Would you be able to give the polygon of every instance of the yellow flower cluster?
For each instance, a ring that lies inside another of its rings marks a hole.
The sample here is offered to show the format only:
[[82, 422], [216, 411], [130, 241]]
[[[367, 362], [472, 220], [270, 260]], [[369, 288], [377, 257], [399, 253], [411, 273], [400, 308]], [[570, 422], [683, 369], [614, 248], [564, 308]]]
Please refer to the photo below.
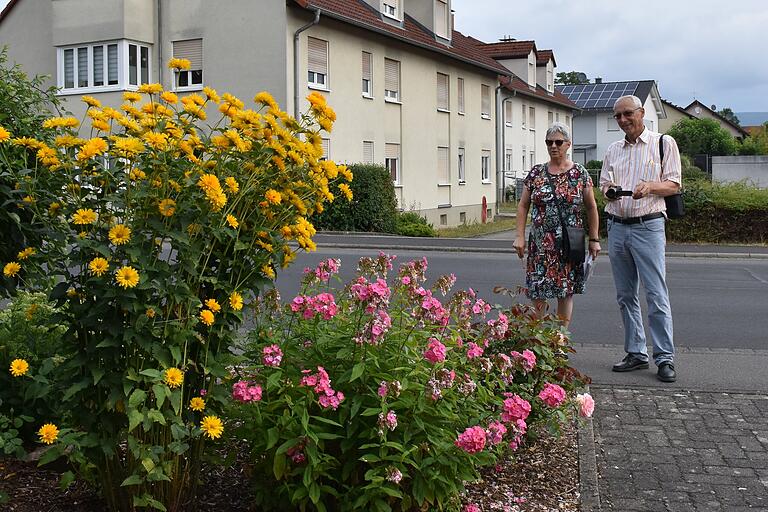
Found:
[[223, 424], [220, 418], [214, 415], [204, 416], [200, 427], [202, 431], [208, 438], [213, 439], [218, 439], [222, 435], [223, 431]]
[[129, 266], [125, 266], [118, 269], [115, 273], [115, 280], [118, 284], [120, 286], [126, 289], [135, 287], [139, 281], [139, 274], [133, 267]]
[[13, 377], [20, 377], [26, 374], [29, 369], [29, 365], [27, 361], [23, 359], [14, 359], [11, 363], [9, 371]]
[[201, 176], [197, 184], [204, 192], [214, 212], [220, 211], [226, 204], [228, 199], [222, 188], [218, 179], [215, 175], [207, 173]]
[[47, 423], [42, 426], [37, 432], [41, 442], [49, 445], [54, 443], [57, 439], [59, 434], [59, 430], [55, 424]]
[[21, 269], [20, 263], [16, 262], [10, 262], [5, 265], [3, 269], [3, 273], [5, 277], [15, 277]]

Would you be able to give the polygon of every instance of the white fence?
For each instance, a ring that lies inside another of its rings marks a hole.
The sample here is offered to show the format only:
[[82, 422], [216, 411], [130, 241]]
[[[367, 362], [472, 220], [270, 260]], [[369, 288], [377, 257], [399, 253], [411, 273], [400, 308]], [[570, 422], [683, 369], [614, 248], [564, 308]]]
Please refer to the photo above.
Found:
[[759, 188], [768, 188], [768, 156], [760, 155], [762, 156], [712, 156], [712, 177], [713, 181], [722, 182], [732, 182], [745, 181]]

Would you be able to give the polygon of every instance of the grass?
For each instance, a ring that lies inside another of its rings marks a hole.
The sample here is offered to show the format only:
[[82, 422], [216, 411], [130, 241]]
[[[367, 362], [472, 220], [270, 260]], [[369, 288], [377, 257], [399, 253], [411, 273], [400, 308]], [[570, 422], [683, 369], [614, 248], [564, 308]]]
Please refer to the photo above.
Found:
[[498, 207], [499, 211], [499, 213], [516, 213], [517, 209], [517, 202], [514, 201], [510, 202], [499, 203]]
[[516, 228], [516, 220], [512, 218], [485, 223], [487, 224], [476, 223], [460, 225], [456, 227], [437, 229], [438, 237], [451, 238], [467, 238], [485, 234], [493, 233], [501, 231], [512, 230]]

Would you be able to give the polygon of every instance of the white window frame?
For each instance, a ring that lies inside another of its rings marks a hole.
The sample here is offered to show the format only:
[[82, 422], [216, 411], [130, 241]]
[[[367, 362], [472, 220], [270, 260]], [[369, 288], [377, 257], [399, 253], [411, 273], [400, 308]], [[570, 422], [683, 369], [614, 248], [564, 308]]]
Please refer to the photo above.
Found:
[[522, 145], [522, 167], [524, 175], [526, 174], [529, 169], [526, 165], [526, 147]]
[[617, 131], [621, 130], [620, 129], [616, 120], [610, 115], [606, 117], [606, 130], [610, 132]]
[[[491, 109], [491, 105], [490, 86], [485, 84], [481, 84], [481, 118], [489, 120], [491, 119], [490, 111]], [[487, 108], [487, 112], [483, 110]]]
[[[373, 55], [372, 52], [362, 51], [361, 56], [361, 80], [362, 96], [366, 98], [373, 98]], [[366, 77], [364, 61], [366, 54], [368, 59], [368, 76]]]
[[[173, 90], [178, 92], [197, 91], [202, 90], [204, 85], [203, 77], [202, 46], [203, 42], [202, 38], [194, 38], [195, 41], [200, 40], [200, 45], [201, 61], [197, 63], [190, 60], [193, 67], [189, 70], [174, 70], [174, 79]], [[177, 55], [174, 43], [186, 42], [191, 40], [178, 40], [172, 42], [173, 58], [186, 58], [186, 55]], [[182, 77], [186, 77], [187, 85], [179, 85]], [[195, 72], [200, 72], [196, 76]]]
[[513, 152], [512, 148], [507, 148], [505, 151], [505, 172], [507, 172], [511, 173], [512, 171]]
[[321, 141], [323, 151], [323, 155], [318, 159], [319, 161], [330, 160], [331, 144], [331, 140], [328, 138], [322, 138]]
[[457, 80], [457, 92], [458, 114], [463, 115], [465, 114], [465, 96], [464, 79], [460, 77]]
[[457, 164], [457, 171], [458, 182], [461, 186], [466, 183], [466, 168], [465, 147], [458, 147]]
[[530, 131], [534, 131], [536, 130], [535, 113], [535, 107], [530, 105], [529, 110], [529, 127]]
[[397, 66], [397, 90], [387, 89], [387, 86], [386, 71], [385, 72], [385, 101], [399, 103], [400, 101], [401, 75], [401, 62], [397, 60], [385, 58], [385, 70], [387, 66], [387, 61], [394, 62]]
[[548, 125], [546, 126], [551, 127], [554, 122], [554, 114], [552, 111], [548, 111]]
[[527, 112], [527, 105], [523, 103], [521, 109], [521, 127], [522, 129], [526, 129]]
[[[400, 163], [401, 159], [400, 150], [400, 145], [395, 143], [385, 143], [385, 166], [392, 177], [392, 167], [394, 164], [394, 177], [393, 182], [394, 186], [401, 186], [402, 180], [402, 171]], [[386, 150], [395, 145], [397, 149], [397, 155], [393, 157], [392, 156], [388, 157], [386, 155], [390, 153]]]
[[[434, 23], [435, 27], [434, 34], [443, 39], [450, 39], [450, 30], [449, 23], [450, 9], [446, 0], [434, 0], [433, 11], [434, 9]], [[441, 19], [438, 15], [439, 13], [438, 4], [442, 5], [444, 15]]]
[[[59, 90], [56, 95], [84, 94], [117, 91], [136, 90], [141, 83], [152, 83], [153, 77], [153, 57], [152, 46], [131, 40], [124, 39], [120, 40], [110, 40], [57, 47], [57, 86]], [[102, 57], [103, 61], [102, 72], [102, 80], [105, 85], [95, 85], [94, 66], [94, 47], [102, 47]], [[117, 45], [117, 83], [109, 84], [109, 45]], [[129, 84], [129, 45], [135, 45], [137, 49], [137, 84]], [[73, 51], [73, 82], [72, 87], [65, 87], [65, 55], [66, 51]], [[81, 48], [86, 50], [86, 86], [79, 86], [81, 68], [78, 65], [78, 52]], [[144, 48], [147, 53], [146, 82], [142, 81], [141, 53]]]
[[[437, 72], [437, 87], [436, 91], [437, 101], [437, 110], [441, 112], [450, 112], [450, 78], [448, 74]], [[441, 99], [440, 90], [440, 83], [443, 79], [445, 90], [445, 97]], [[444, 102], [441, 106], [441, 100], [444, 100]]]
[[400, 21], [399, 12], [400, 12], [399, 5], [400, 0], [383, 0], [381, 3], [381, 13], [385, 16]]
[[482, 150], [481, 155], [481, 182], [485, 184], [490, 182], [490, 166], [491, 150]]
[[509, 127], [513, 127], [513, 109], [514, 107], [513, 102], [508, 100], [508, 101], [504, 102], [505, 107], [504, 110], [504, 114], [505, 126]]
[[[329, 90], [329, 74], [330, 46], [329, 41], [309, 36], [307, 38], [307, 86], [311, 89], [317, 89], [327, 91]], [[310, 69], [310, 40], [315, 40], [325, 43], [325, 73], [315, 70]]]

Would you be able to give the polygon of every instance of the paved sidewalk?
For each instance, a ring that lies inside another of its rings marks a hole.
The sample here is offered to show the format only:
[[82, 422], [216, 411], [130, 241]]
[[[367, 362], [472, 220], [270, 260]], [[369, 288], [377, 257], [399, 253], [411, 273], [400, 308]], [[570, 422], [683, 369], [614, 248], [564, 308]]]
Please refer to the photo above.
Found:
[[[689, 391], [666, 388], [649, 388], [635, 389], [597, 385], [590, 388], [597, 405], [593, 421], [595, 464], [597, 471], [597, 489], [585, 496], [583, 510], [622, 511], [667, 511], [671, 512], [716, 511], [730, 512], [768, 510], [768, 394], [755, 394]], [[594, 476], [584, 472], [590, 461], [582, 456], [582, 486]], [[587, 435], [582, 435], [579, 442], [583, 451], [590, 448]]]

